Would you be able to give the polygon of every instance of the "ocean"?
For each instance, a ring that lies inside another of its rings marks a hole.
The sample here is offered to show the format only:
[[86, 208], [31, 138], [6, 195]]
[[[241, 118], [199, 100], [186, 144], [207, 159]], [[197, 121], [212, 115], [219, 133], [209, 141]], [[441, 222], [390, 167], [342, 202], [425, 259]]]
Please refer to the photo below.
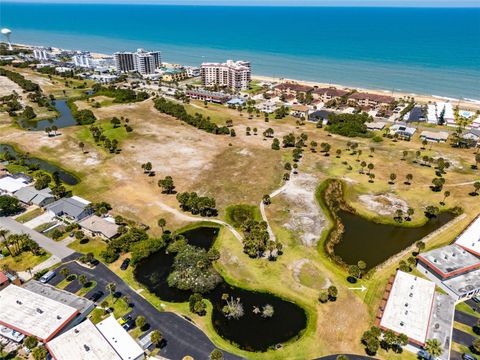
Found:
[[480, 8], [365, 8], [325, 7], [188, 6], [86, 4], [38, 4], [12, 3], [0, 1], [0, 26], [12, 29], [12, 42], [41, 45], [106, 53], [139, 48], [162, 51], [163, 61], [197, 66], [203, 61], [223, 61], [227, 59], [240, 59], [252, 61], [253, 74], [339, 84], [358, 87], [460, 98], [480, 99]]

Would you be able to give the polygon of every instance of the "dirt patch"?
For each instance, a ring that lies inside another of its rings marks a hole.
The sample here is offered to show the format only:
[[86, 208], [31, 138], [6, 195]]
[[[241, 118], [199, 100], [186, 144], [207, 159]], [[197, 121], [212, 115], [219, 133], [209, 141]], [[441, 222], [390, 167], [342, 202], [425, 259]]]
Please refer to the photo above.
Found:
[[6, 77], [4, 76], [0, 76], [0, 97], [11, 95], [14, 90], [17, 94], [21, 95], [23, 91], [20, 86], [19, 86], [15, 83]]
[[309, 246], [315, 246], [319, 239], [326, 224], [326, 220], [315, 198], [315, 191], [319, 181], [314, 175], [301, 173], [303, 174], [293, 175], [291, 179], [286, 185], [281, 195], [290, 203], [289, 209], [290, 217], [288, 221], [284, 226], [298, 234], [304, 245]]
[[360, 202], [369, 210], [383, 216], [394, 215], [397, 209], [399, 209], [406, 213], [409, 207], [406, 201], [398, 197], [391, 193], [384, 193], [386, 194], [368, 195], [370, 194], [360, 195], [359, 198]]
[[324, 279], [321, 275], [320, 271], [310, 260], [306, 259], [301, 259], [292, 264], [291, 268], [292, 274], [296, 282], [312, 289], [319, 290], [323, 288], [328, 287], [331, 283], [328, 279]]

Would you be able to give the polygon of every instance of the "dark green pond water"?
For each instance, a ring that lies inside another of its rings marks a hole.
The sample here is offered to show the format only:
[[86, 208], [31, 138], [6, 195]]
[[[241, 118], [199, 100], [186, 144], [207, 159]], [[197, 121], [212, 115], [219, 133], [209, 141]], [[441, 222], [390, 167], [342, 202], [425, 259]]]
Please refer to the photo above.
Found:
[[76, 122], [72, 115], [70, 108], [69, 108], [66, 100], [54, 100], [52, 103], [56, 109], [59, 113], [58, 117], [51, 119], [38, 121], [34, 121], [22, 119], [21, 118], [18, 122], [22, 128], [34, 131], [42, 131], [46, 128], [55, 125], [58, 129], [63, 128], [71, 126], [76, 125]]
[[[294, 338], [306, 327], [307, 318], [303, 309], [296, 305], [271, 294], [245, 290], [222, 282], [212, 292], [203, 295], [213, 303], [212, 323], [215, 329], [220, 336], [237, 344], [240, 348], [250, 351], [264, 351], [271, 347]], [[162, 250], [143, 261], [136, 266], [134, 273], [136, 279], [163, 300], [173, 302], [186, 302], [192, 293], [188, 291], [182, 291], [169, 287], [166, 280], [171, 270], [174, 258], [174, 254], [167, 254]], [[203, 227], [183, 233], [189, 243], [200, 248], [209, 249], [218, 234], [218, 228]], [[234, 298], [240, 298], [245, 314], [238, 320], [226, 318], [222, 312], [222, 308], [225, 304], [221, 296], [226, 293]], [[253, 313], [254, 307], [264, 307], [267, 303], [274, 307], [274, 315], [270, 318], [265, 318]]]
[[[40, 169], [45, 171], [51, 174], [55, 172], [58, 172], [60, 180], [66, 184], [71, 185], [75, 185], [79, 183], [79, 180], [73, 175], [67, 172], [61, 168], [44, 160], [37, 158], [33, 157], [29, 157], [29, 158], [25, 160], [26, 165], [32, 164], [37, 165]], [[0, 152], [6, 151], [18, 158], [18, 153], [12, 146], [5, 144], [0, 144]]]
[[341, 210], [338, 214], [345, 228], [341, 241], [334, 248], [335, 254], [339, 256], [348, 264], [356, 264], [361, 260], [365, 261], [369, 269], [374, 267], [380, 264], [386, 260], [447, 223], [455, 217], [452, 213], [446, 212], [440, 213], [437, 217], [430, 219], [423, 226], [414, 228], [410, 227], [380, 224], [368, 220], [360, 216]]

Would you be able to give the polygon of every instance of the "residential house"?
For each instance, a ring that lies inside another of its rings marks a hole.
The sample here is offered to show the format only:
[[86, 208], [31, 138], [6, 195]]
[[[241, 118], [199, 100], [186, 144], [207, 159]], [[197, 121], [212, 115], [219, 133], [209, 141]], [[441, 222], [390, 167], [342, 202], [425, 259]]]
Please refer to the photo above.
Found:
[[12, 175], [5, 175], [1, 177], [0, 178], [0, 195], [4, 194], [8, 195], [12, 195], [17, 191], [22, 188], [28, 185], [31, 181], [27, 181], [25, 178]]
[[73, 196], [74, 197], [60, 199], [46, 206], [46, 210], [50, 212], [52, 215], [60, 217], [65, 217], [70, 220], [77, 222], [93, 213], [93, 208], [91, 207], [89, 202], [79, 197]]
[[78, 223], [81, 227], [83, 229], [92, 236], [99, 236], [106, 240], [110, 240], [118, 235], [118, 230], [119, 226], [114, 222], [98, 216], [96, 215], [92, 215], [83, 219]]
[[49, 204], [55, 201], [55, 197], [52, 194], [51, 189], [47, 188], [40, 190], [34, 189], [36, 188], [32, 186], [28, 186], [20, 189], [14, 193], [14, 197], [15, 197], [23, 203], [29, 205], [36, 205], [40, 207], [44, 207]]
[[416, 128], [406, 126], [406, 124], [398, 123], [396, 124], [391, 126], [390, 129], [390, 134], [395, 135], [395, 134], [401, 138], [409, 140], [415, 134], [416, 130]]
[[395, 99], [390, 96], [367, 93], [356, 92], [350, 95], [348, 99], [357, 103], [358, 105], [366, 107], [389, 106]]
[[462, 135], [463, 139], [467, 140], [469, 142], [476, 143], [478, 147], [480, 144], [480, 128], [478, 129], [473, 129], [473, 128], [467, 131]]
[[268, 100], [255, 106], [255, 108], [264, 113], [268, 113], [269, 114], [275, 112], [276, 109], [277, 111], [278, 106], [277, 106], [275, 101], [271, 100]]
[[427, 140], [427, 141], [440, 143], [441, 142], [445, 142], [448, 140], [449, 134], [448, 132], [442, 131], [437, 132], [435, 131], [424, 131], [420, 134], [420, 138], [423, 140]]
[[426, 121], [425, 110], [423, 107], [419, 106], [414, 106], [411, 111], [407, 114], [405, 116], [407, 122], [424, 122]]
[[322, 123], [324, 122], [328, 122], [328, 119], [329, 115], [333, 113], [333, 112], [325, 110], [318, 110], [309, 114], [308, 120], [312, 122], [316, 122], [321, 121]]
[[367, 122], [366, 125], [368, 130], [371, 131], [380, 131], [384, 129], [386, 125], [386, 122]]
[[162, 81], [169, 82], [178, 82], [184, 80], [188, 78], [188, 75], [185, 69], [181, 68], [178, 68], [174, 69], [168, 69], [164, 71], [162, 77]]
[[193, 99], [194, 99], [216, 103], [223, 104], [232, 98], [231, 97], [231, 96], [227, 94], [220, 92], [214, 92], [205, 90], [201, 90], [200, 89], [196, 90], [188, 90], [186, 91], [186, 95]]
[[296, 104], [291, 106], [291, 115], [298, 118], [303, 118], [307, 120], [310, 109], [310, 107], [306, 105]]
[[348, 91], [334, 88], [317, 88], [312, 91], [312, 95], [315, 100], [320, 100], [324, 102], [325, 103], [329, 101], [339, 99], [349, 93]]
[[275, 95], [279, 96], [284, 95], [292, 95], [296, 97], [298, 93], [307, 93], [313, 91], [314, 88], [310, 86], [306, 85], [302, 85], [298, 83], [294, 82], [286, 82], [278, 85], [277, 85], [273, 88]]

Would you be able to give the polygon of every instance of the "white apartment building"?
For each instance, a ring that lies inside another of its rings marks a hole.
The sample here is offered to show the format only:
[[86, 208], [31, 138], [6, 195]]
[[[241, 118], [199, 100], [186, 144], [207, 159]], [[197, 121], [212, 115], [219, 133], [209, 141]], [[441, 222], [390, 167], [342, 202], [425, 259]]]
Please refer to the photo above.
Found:
[[82, 52], [84, 53], [79, 53], [73, 56], [72, 59], [76, 67], [87, 68], [91, 68], [95, 67], [94, 61], [92, 57], [89, 52]]
[[155, 72], [155, 70], [161, 66], [161, 55], [159, 51], [153, 52], [147, 52], [142, 49], [138, 49], [137, 52], [118, 52], [114, 53], [114, 59], [116, 70], [119, 72], [125, 72], [136, 71], [143, 75], [147, 74], [151, 74]]
[[202, 81], [205, 86], [214, 85], [225, 86], [235, 91], [248, 90], [251, 79], [251, 66], [249, 62], [243, 61], [239, 61], [227, 60], [227, 63], [203, 63], [201, 66], [201, 73]]
[[42, 47], [38, 47], [33, 49], [33, 55], [34, 59], [43, 61], [51, 59], [53, 57], [51, 53], [47, 48]]

